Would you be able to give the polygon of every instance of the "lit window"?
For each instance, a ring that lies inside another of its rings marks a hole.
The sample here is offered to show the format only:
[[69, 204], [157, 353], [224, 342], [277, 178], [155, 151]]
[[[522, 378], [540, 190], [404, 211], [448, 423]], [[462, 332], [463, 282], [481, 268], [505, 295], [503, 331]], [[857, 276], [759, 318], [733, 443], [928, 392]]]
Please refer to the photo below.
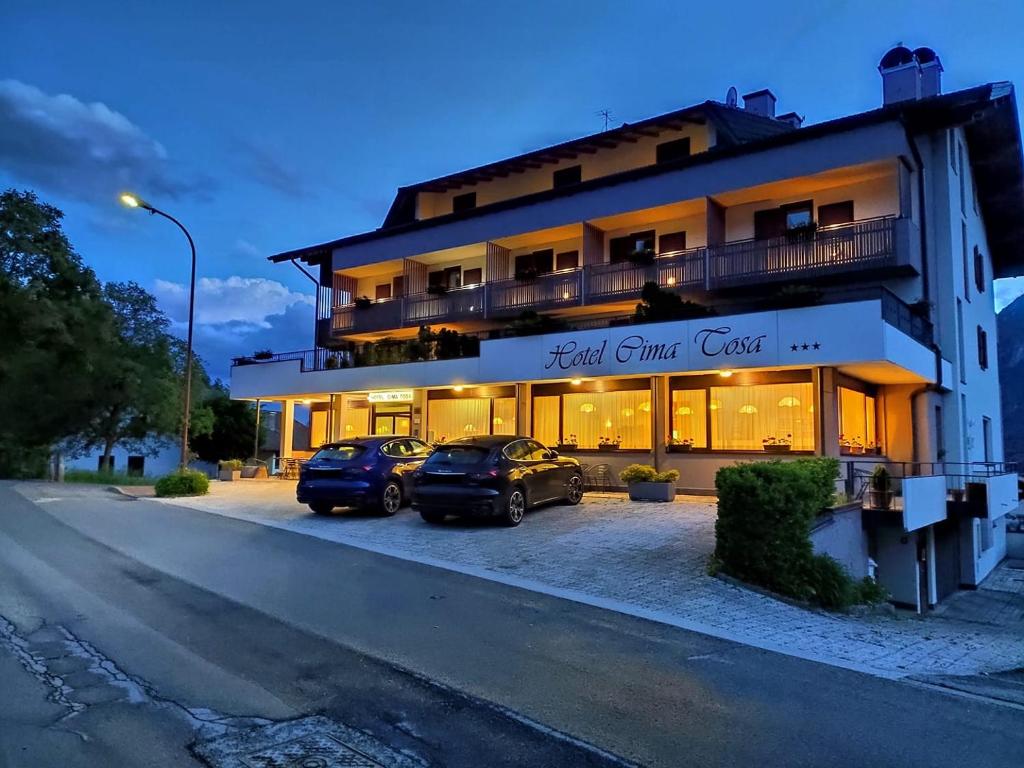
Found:
[[788, 446], [787, 450], [814, 451], [813, 385], [809, 382], [791, 383], [710, 388], [711, 399], [718, 402], [710, 414], [712, 448], [723, 450], [759, 451], [768, 446]]
[[630, 449], [649, 449], [651, 445], [652, 421], [651, 392], [646, 389], [609, 392], [573, 392], [560, 395], [538, 396], [533, 399], [533, 437], [545, 445], [573, 445], [581, 449], [599, 449], [603, 447]]
[[707, 448], [707, 427], [706, 410], [707, 394], [705, 390], [674, 390], [671, 394], [671, 429], [670, 440], [671, 444], [688, 445], [694, 448]]
[[840, 450], [844, 454], [879, 453], [880, 449], [876, 427], [876, 401], [873, 396], [845, 387], [838, 387], [840, 434]]
[[428, 400], [427, 427], [428, 440], [432, 442], [444, 442], [458, 438], [492, 434], [516, 434], [515, 409], [515, 398], [467, 398], [438, 399]]

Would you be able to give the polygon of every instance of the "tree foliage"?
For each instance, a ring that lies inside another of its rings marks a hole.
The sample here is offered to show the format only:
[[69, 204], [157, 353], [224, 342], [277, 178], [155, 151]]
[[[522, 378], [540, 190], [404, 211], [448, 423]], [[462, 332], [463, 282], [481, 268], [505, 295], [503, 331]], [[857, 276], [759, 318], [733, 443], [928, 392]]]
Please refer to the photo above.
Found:
[[[204, 405], [210, 412], [213, 424], [207, 433], [194, 432], [190, 442], [191, 448], [200, 459], [211, 462], [218, 462], [222, 460], [246, 458], [253, 456], [256, 437], [256, 410], [250, 402], [231, 400], [227, 389], [218, 382], [211, 387], [209, 395]], [[263, 427], [261, 423], [259, 443], [263, 441]]]

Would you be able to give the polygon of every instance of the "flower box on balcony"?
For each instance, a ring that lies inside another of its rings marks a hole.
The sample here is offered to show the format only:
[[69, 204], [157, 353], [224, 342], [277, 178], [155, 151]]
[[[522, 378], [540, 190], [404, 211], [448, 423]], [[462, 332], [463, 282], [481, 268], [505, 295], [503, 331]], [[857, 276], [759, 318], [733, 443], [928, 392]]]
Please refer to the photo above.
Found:
[[427, 288], [427, 293], [431, 295], [441, 296], [447, 294], [448, 290], [446, 286], [439, 284], [430, 284]]
[[373, 306], [373, 300], [366, 296], [365, 296], [355, 298], [354, 304], [357, 309], [367, 309]]
[[532, 267], [519, 270], [515, 274], [515, 280], [527, 282], [535, 280], [540, 275], [537, 269]]

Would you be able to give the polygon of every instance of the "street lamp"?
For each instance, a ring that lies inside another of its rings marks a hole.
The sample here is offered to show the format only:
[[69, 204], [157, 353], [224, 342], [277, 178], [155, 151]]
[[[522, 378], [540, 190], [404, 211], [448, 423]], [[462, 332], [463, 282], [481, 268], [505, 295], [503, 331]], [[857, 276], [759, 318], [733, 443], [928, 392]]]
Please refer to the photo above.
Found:
[[130, 208], [140, 208], [161, 216], [174, 223], [184, 234], [188, 241], [191, 252], [191, 272], [185, 372], [184, 407], [181, 445], [180, 466], [183, 470], [188, 465], [188, 442], [190, 418], [193, 330], [194, 320], [194, 308], [196, 273], [196, 251], [194, 242], [190, 234], [183, 224], [171, 215], [150, 205], [137, 196], [131, 193], [124, 193], [120, 195], [121, 203]]

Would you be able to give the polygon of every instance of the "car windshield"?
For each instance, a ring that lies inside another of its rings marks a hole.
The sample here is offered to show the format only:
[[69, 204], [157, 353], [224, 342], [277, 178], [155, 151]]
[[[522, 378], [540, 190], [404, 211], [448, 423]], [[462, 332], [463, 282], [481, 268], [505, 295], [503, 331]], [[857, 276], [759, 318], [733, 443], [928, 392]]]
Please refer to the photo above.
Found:
[[479, 464], [485, 460], [489, 452], [487, 448], [481, 446], [449, 444], [438, 447], [425, 462], [425, 466], [446, 465], [464, 465]]
[[312, 460], [323, 459], [341, 461], [347, 461], [355, 459], [361, 456], [366, 450], [365, 446], [353, 445], [331, 445], [323, 447], [312, 456]]

